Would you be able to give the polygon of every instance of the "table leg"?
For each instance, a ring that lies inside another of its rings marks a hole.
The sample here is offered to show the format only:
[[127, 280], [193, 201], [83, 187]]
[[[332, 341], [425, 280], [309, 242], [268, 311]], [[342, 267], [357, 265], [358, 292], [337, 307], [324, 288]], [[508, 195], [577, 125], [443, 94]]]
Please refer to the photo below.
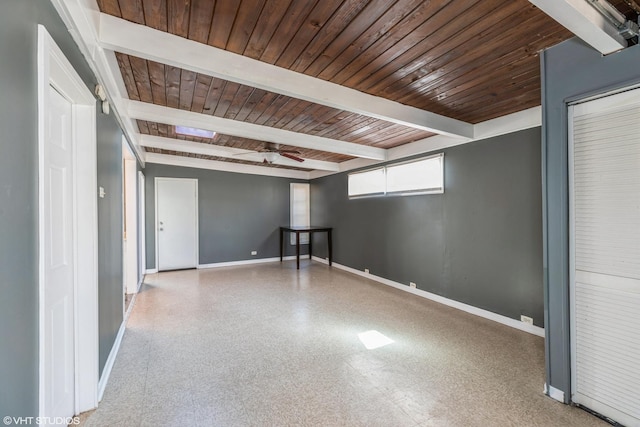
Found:
[[284, 230], [282, 229], [280, 229], [280, 259], [281, 263], [283, 261], [284, 243]]
[[300, 233], [298, 232], [296, 232], [296, 255], [297, 269], [301, 268], [300, 267]]
[[329, 266], [333, 265], [332, 264], [332, 230], [329, 230], [328, 233], [328, 256]]

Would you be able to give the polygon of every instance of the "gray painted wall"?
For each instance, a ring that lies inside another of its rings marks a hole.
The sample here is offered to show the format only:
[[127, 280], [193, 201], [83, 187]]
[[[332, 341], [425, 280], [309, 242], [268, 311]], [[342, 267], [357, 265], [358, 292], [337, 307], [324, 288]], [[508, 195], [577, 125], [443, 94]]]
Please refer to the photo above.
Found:
[[543, 103], [543, 149], [544, 239], [544, 270], [547, 325], [546, 339], [547, 383], [565, 393], [565, 400], [570, 400], [570, 386], [569, 285], [568, 181], [567, 168], [567, 102], [616, 89], [640, 83], [640, 45], [635, 46], [614, 54], [603, 56], [577, 39], [571, 39], [542, 53]]
[[[155, 177], [197, 178], [199, 193], [198, 203], [199, 213], [199, 264], [206, 264], [279, 256], [279, 226], [289, 224], [290, 183], [304, 181], [281, 178], [152, 164], [148, 164], [144, 171], [146, 179], [146, 269], [155, 269]], [[295, 248], [286, 243], [285, 250], [287, 255], [295, 255]], [[252, 250], [258, 250], [258, 256], [249, 255]], [[306, 247], [301, 247], [301, 253], [307, 253]]]
[[[0, 414], [12, 416], [36, 416], [38, 408], [38, 360], [37, 189], [37, 24], [43, 23], [88, 86], [93, 87], [95, 79], [65, 27], [50, 3], [42, 0], [3, 0], [0, 20], [0, 151]], [[121, 212], [121, 202], [114, 198], [99, 202], [100, 246], [100, 353], [102, 362], [111, 347], [115, 333], [113, 325], [122, 321], [122, 311], [116, 312], [110, 303], [105, 302], [121, 293], [122, 281], [115, 282], [119, 269], [121, 278], [120, 233], [109, 234], [110, 230], [117, 229], [121, 219], [115, 211]], [[97, 180], [115, 193], [119, 174], [114, 163], [121, 143], [112, 117], [98, 113], [98, 142], [100, 159]]]
[[[408, 285], [410, 281], [417, 282], [417, 288], [517, 319], [523, 314], [533, 317], [536, 325], [543, 326], [540, 150], [540, 127], [512, 134], [445, 149], [445, 193], [441, 195], [425, 195], [401, 197], [379, 197], [349, 200], [347, 196], [347, 174], [343, 173], [313, 180], [311, 196], [312, 224], [334, 226], [334, 258], [336, 262], [360, 270], [368, 268], [371, 273]], [[326, 247], [323, 237], [314, 242], [314, 255], [326, 257]]]
[[105, 198], [98, 198], [98, 240], [99, 274], [99, 363], [101, 375], [123, 319], [124, 292], [123, 287], [123, 204], [122, 197], [123, 191], [122, 184], [122, 131], [113, 116], [106, 116], [98, 111], [97, 129], [98, 133], [97, 149], [98, 185], [105, 189]]

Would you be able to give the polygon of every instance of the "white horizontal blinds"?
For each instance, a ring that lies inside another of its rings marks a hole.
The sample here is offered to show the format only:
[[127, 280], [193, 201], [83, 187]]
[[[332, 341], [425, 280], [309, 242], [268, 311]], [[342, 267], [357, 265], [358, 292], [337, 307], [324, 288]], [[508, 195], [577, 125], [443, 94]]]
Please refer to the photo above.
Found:
[[384, 194], [385, 190], [385, 168], [379, 168], [377, 169], [349, 174], [348, 179], [348, 196], [358, 196], [376, 194]]
[[625, 107], [601, 114], [595, 113], [574, 117], [574, 183], [575, 205], [575, 232], [576, 246], [575, 259], [576, 269], [640, 279], [640, 107]]
[[625, 93], [590, 102], [573, 107], [572, 131], [573, 135], [573, 228], [574, 279], [573, 288], [573, 400], [627, 425], [640, 425], [640, 94]]
[[387, 189], [387, 193], [418, 191], [443, 192], [443, 169], [442, 167], [443, 155], [441, 154], [434, 157], [411, 162], [388, 166], [386, 170], [387, 175], [386, 179]]
[[[290, 226], [310, 226], [310, 189], [309, 184], [301, 183], [290, 183]], [[307, 244], [309, 238], [308, 234], [304, 234], [300, 233], [300, 244]], [[291, 234], [291, 244], [294, 245], [296, 243], [295, 234]]]
[[[626, 422], [621, 418], [585, 403], [586, 406], [610, 416], [625, 425], [640, 425], [640, 371], [640, 292], [628, 292], [611, 284], [610, 276], [603, 275], [600, 282], [591, 274], [578, 272], [576, 276], [575, 303], [576, 329], [576, 391], [588, 398], [611, 407], [636, 420], [635, 424]], [[637, 281], [623, 278], [627, 286], [637, 286]]]

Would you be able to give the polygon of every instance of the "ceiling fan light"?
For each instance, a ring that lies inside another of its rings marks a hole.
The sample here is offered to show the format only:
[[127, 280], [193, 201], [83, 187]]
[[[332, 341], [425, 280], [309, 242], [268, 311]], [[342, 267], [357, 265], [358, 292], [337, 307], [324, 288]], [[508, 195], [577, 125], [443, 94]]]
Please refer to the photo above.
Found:
[[276, 152], [268, 152], [264, 154], [264, 156], [265, 160], [270, 164], [275, 162], [276, 161], [278, 157], [278, 153]]

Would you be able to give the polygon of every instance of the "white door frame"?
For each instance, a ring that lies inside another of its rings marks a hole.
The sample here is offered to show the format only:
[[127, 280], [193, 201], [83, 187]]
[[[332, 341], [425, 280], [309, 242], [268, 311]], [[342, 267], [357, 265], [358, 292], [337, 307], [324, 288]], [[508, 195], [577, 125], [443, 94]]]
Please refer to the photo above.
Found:
[[138, 222], [138, 254], [139, 258], [138, 287], [138, 291], [142, 283], [146, 270], [146, 205], [145, 196], [146, 192], [145, 185], [145, 176], [142, 171], [138, 171], [138, 213], [139, 217]]
[[[39, 220], [39, 243], [43, 242], [45, 228], [43, 200], [46, 196], [42, 178], [44, 169], [43, 150], [46, 136], [45, 119], [48, 108], [48, 90], [51, 85], [72, 103], [72, 144], [74, 172], [73, 182], [74, 236], [73, 246], [74, 260], [74, 296], [73, 300], [74, 320], [74, 402], [76, 414], [97, 407], [98, 401], [98, 282], [98, 269], [97, 238], [98, 232], [96, 191], [97, 185], [96, 134], [96, 101], [92, 94], [51, 37], [44, 26], [38, 25], [38, 128], [39, 162], [38, 204]], [[44, 271], [44, 251], [41, 243], [39, 249], [39, 415], [45, 417], [45, 375], [44, 332], [45, 328], [44, 301], [45, 278]]]
[[123, 264], [124, 290], [126, 294], [133, 294], [137, 293], [138, 277], [138, 227], [137, 202], [138, 196], [137, 173], [137, 162], [133, 153], [130, 148], [126, 139], [123, 135], [122, 139], [123, 155], [123, 217], [124, 218], [123, 225], [127, 226], [123, 233], [123, 253], [124, 257]]
[[159, 238], [158, 233], [159, 229], [158, 210], [158, 182], [163, 180], [166, 181], [194, 181], [196, 190], [195, 201], [196, 216], [195, 220], [196, 234], [195, 232], [196, 240], [195, 244], [196, 246], [196, 269], [200, 263], [199, 260], [199, 209], [198, 196], [199, 192], [198, 185], [198, 179], [192, 178], [182, 178], [160, 177], [154, 177], [154, 200], [155, 228], [154, 232], [155, 236], [155, 272], [159, 271]]

